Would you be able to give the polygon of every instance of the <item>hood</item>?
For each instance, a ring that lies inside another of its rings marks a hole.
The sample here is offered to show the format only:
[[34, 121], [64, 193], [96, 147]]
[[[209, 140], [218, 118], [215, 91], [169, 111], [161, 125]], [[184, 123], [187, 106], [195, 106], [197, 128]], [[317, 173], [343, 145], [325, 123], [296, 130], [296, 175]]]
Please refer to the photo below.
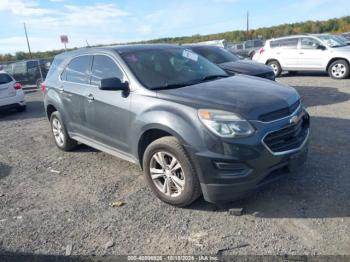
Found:
[[263, 64], [259, 63], [249, 60], [238, 60], [238, 61], [219, 64], [217, 65], [220, 67], [224, 70], [227, 71], [237, 73], [252, 75], [263, 75], [267, 73], [273, 73], [272, 68]]
[[224, 110], [236, 113], [249, 120], [257, 120], [260, 115], [268, 113], [284, 108], [289, 107], [299, 99], [299, 95], [294, 88], [282, 85], [278, 83], [260, 78], [241, 75], [234, 76], [175, 89], [159, 90], [156, 94], [162, 99], [167, 100], [193, 107], [197, 109], [201, 108], [208, 109], [217, 109]]

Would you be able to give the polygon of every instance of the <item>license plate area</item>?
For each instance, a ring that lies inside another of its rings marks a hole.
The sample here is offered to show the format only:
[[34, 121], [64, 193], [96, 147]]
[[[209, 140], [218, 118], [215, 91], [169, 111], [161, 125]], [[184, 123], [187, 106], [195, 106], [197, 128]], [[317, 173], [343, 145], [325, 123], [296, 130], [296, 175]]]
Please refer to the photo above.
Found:
[[299, 170], [302, 165], [306, 162], [308, 153], [308, 149], [306, 148], [301, 151], [291, 156], [289, 160], [288, 167], [288, 168], [291, 172]]

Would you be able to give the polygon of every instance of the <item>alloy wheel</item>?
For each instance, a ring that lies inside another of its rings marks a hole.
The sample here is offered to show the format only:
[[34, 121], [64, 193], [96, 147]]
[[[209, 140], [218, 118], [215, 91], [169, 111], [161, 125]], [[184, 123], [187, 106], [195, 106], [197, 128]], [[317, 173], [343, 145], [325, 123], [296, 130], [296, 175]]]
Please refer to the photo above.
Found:
[[64, 141], [65, 137], [62, 126], [60, 122], [57, 118], [54, 118], [52, 124], [52, 129], [54, 137], [58, 145], [62, 147], [64, 145]]
[[157, 189], [163, 194], [169, 197], [177, 197], [181, 194], [185, 187], [185, 178], [183, 170], [181, 165], [179, 161], [171, 154], [167, 152], [161, 151], [157, 151], [152, 157], [150, 161], [150, 174], [153, 182]]
[[332, 65], [331, 71], [332, 75], [337, 78], [343, 78], [346, 73], [346, 68], [343, 64], [339, 63]]

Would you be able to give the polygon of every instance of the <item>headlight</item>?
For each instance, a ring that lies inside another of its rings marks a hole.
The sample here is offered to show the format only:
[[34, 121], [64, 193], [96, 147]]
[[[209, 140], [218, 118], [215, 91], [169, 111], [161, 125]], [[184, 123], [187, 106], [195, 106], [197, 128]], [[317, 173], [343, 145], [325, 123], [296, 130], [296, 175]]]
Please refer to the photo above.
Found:
[[243, 119], [234, 113], [219, 110], [203, 109], [199, 109], [198, 114], [199, 118], [204, 125], [215, 134], [221, 137], [231, 137], [229, 138], [238, 137], [244, 137], [249, 136], [254, 133], [254, 129], [248, 121]]

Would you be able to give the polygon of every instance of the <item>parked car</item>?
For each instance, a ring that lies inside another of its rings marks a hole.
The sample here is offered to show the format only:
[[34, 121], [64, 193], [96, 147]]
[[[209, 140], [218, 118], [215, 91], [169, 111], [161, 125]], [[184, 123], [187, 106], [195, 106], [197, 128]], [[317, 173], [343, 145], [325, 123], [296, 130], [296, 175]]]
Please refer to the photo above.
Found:
[[230, 75], [233, 75], [237, 73], [255, 76], [264, 78], [272, 80], [275, 80], [275, 75], [271, 67], [249, 60], [241, 60], [238, 56], [233, 54], [229, 51], [223, 48], [214, 46], [192, 45], [183, 45], [198, 54], [201, 55], [217, 65], [224, 70]]
[[235, 44], [230, 47], [229, 50], [231, 51], [235, 54], [239, 55], [243, 57], [252, 59], [254, 55], [260, 48], [264, 46], [264, 44], [263, 40], [257, 39], [253, 40], [249, 40], [242, 43]]
[[350, 32], [345, 32], [347, 33], [342, 33], [341, 36], [345, 38], [349, 41], [350, 41]]
[[3, 65], [3, 70], [7, 72], [12, 75], [15, 79], [23, 85], [35, 85], [40, 88], [41, 83], [46, 76], [51, 63], [49, 59], [41, 59], [39, 60], [31, 60], [15, 62], [5, 65]]
[[276, 76], [278, 76], [284, 71], [288, 71], [292, 73], [299, 71], [318, 71], [327, 72], [333, 79], [343, 79], [348, 77], [350, 72], [349, 68], [350, 54], [350, 48], [336, 36], [322, 34], [324, 35], [298, 35], [267, 40], [264, 47], [260, 49], [253, 59], [258, 62], [269, 65], [273, 68]]
[[19, 111], [24, 111], [26, 108], [26, 104], [21, 84], [15, 81], [14, 78], [7, 73], [3, 71], [0, 71], [0, 110], [11, 109], [16, 109]]
[[72, 150], [78, 141], [131, 162], [140, 164], [144, 171], [145, 177], [151, 189], [162, 201], [178, 206], [187, 206], [202, 194], [207, 201], [216, 203], [236, 199], [277, 179], [288, 168], [293, 168], [302, 164], [305, 160], [307, 154], [309, 131], [309, 116], [302, 104], [296, 89], [271, 81], [267, 81], [254, 77], [241, 75], [229, 76], [220, 68], [206, 59], [183, 47], [175, 45], [128, 45], [122, 46], [83, 49], [64, 53], [56, 56], [42, 88], [46, 113], [51, 125], [54, 140], [58, 148], [65, 151]]

